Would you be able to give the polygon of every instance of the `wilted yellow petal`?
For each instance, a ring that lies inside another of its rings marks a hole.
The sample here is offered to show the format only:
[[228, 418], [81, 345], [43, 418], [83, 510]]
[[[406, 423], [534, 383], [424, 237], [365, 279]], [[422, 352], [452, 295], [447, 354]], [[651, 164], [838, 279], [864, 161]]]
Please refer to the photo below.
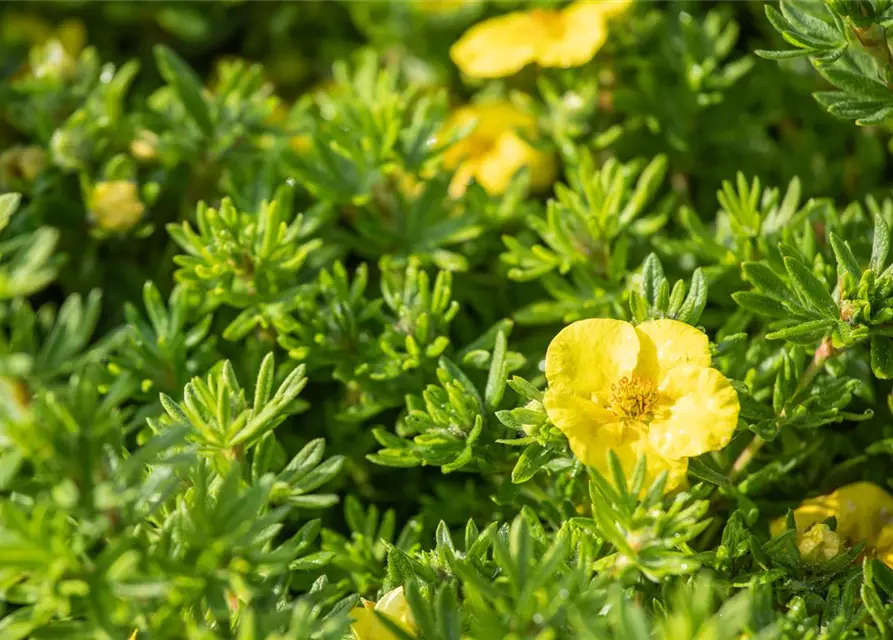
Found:
[[697, 456], [707, 452], [721, 450], [730, 441], [737, 425], [740, 406], [737, 394], [726, 377], [715, 369], [683, 364], [674, 368], [665, 376], [659, 389], [660, 403], [649, 426], [649, 442], [663, 456], [672, 459]]
[[534, 60], [543, 35], [541, 27], [532, 19], [529, 12], [512, 12], [477, 24], [470, 28], [451, 49], [450, 54], [453, 61], [462, 72], [470, 76], [480, 78], [495, 78], [512, 75]]
[[604, 395], [610, 393], [611, 385], [632, 374], [638, 361], [640, 346], [638, 334], [630, 323], [612, 319], [587, 319], [572, 323], [557, 334], [548, 347], [545, 362], [545, 372], [550, 388], [565, 393]]
[[642, 355], [639, 368], [640, 375], [649, 377], [660, 383], [670, 370], [681, 365], [692, 365], [700, 367], [709, 367], [711, 363], [708, 338], [704, 333], [686, 323], [669, 319], [649, 321], [636, 326], [642, 346]]

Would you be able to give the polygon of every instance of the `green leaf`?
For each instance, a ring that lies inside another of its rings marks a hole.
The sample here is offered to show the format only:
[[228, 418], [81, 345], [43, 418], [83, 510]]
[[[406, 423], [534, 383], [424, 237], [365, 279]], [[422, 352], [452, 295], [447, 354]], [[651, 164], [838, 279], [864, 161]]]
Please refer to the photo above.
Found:
[[819, 72], [826, 80], [852, 97], [867, 100], [873, 100], [885, 102], [888, 104], [893, 103], [893, 96], [885, 84], [876, 80], [849, 70], [837, 67], [820, 67]]
[[693, 273], [690, 288], [681, 307], [677, 316], [677, 320], [693, 325], [697, 324], [706, 305], [707, 301], [708, 290], [707, 281], [701, 269], [697, 268]]
[[835, 323], [829, 320], [816, 320], [799, 324], [766, 334], [766, 338], [770, 340], [776, 340], [780, 339], [799, 344], [811, 345], [828, 335]]
[[875, 376], [881, 379], [889, 379], [893, 378], [893, 338], [876, 335], [872, 335], [870, 342], [870, 355], [871, 369]]
[[837, 306], [826, 287], [800, 260], [790, 257], [784, 257], [784, 263], [787, 270], [803, 299], [807, 302], [818, 312], [831, 319], [839, 319], [839, 311]]
[[874, 230], [872, 250], [869, 264], [869, 268], [879, 275], [882, 272], [889, 253], [890, 243], [890, 230], [883, 216], [878, 212], [874, 218]]
[[499, 331], [496, 336], [488, 377], [485, 389], [485, 404], [488, 412], [492, 412], [496, 410], [504, 394], [508, 375], [506, 356], [507, 340], [504, 331]]
[[200, 79], [190, 67], [172, 50], [166, 46], [159, 44], [154, 47], [154, 53], [159, 70], [163, 78], [174, 90], [187, 112], [199, 128], [206, 138], [213, 134], [214, 127], [208, 105], [202, 94], [202, 85]]
[[11, 217], [18, 208], [21, 198], [20, 194], [16, 193], [7, 193], [3, 194], [0, 194], [0, 231], [2, 231], [8, 224]]
[[786, 317], [790, 315], [790, 311], [786, 305], [776, 299], [765, 294], [753, 291], [745, 291], [732, 294], [732, 299], [742, 308], [757, 314], [772, 317]]
[[729, 479], [724, 475], [713, 469], [700, 459], [696, 458], [689, 459], [688, 471], [694, 476], [699, 479], [721, 487], [727, 487], [731, 486]]
[[862, 271], [855, 256], [847, 242], [843, 240], [832, 231], [830, 234], [830, 242], [834, 253], [838, 263], [838, 272], [844, 271], [850, 274], [855, 282], [858, 282], [861, 277]]
[[535, 443], [527, 446], [518, 459], [512, 472], [512, 483], [519, 484], [525, 482], [531, 478], [538, 472], [551, 460], [553, 456], [549, 449]]

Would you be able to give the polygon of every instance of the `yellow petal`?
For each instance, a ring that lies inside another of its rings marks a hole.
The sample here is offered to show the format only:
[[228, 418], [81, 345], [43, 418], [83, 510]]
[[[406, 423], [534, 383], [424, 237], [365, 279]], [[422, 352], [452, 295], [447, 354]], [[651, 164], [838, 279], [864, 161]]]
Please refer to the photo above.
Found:
[[740, 406], [737, 394], [726, 377], [716, 369], [683, 364], [669, 371], [659, 388], [660, 404], [649, 426], [649, 440], [652, 447], [665, 457], [672, 459], [697, 456], [707, 452], [721, 450], [730, 441], [737, 425]]
[[582, 65], [588, 62], [605, 43], [607, 34], [603, 9], [597, 3], [583, 2], [576, 2], [565, 9], [560, 15], [560, 34], [546, 40], [538, 47], [535, 60], [542, 67], [570, 68]]
[[406, 631], [414, 634], [417, 630], [417, 625], [405, 596], [403, 587], [401, 586], [389, 592], [381, 598], [375, 606], [375, 609], [379, 611], [401, 626]]
[[587, 319], [572, 323], [557, 334], [548, 347], [545, 362], [545, 372], [550, 388], [562, 392], [573, 392], [579, 394], [604, 395], [610, 393], [611, 386], [622, 378], [630, 376], [635, 369], [639, 356], [640, 346], [637, 331], [629, 323], [612, 319]]
[[[815, 524], [835, 515], [839, 504], [835, 495], [826, 495], [804, 501], [794, 512], [796, 530], [800, 533], [804, 532]], [[785, 523], [784, 518], [778, 518], [771, 524], [770, 531], [773, 536], [778, 535], [785, 530]], [[840, 530], [838, 521], [838, 531], [842, 536], [846, 537]]]
[[373, 608], [359, 607], [355, 607], [351, 612], [351, 616], [354, 620], [350, 628], [354, 640], [398, 640], [397, 636], [386, 627], [384, 625], [375, 614]]
[[639, 369], [640, 375], [660, 383], [669, 371], [681, 365], [693, 365], [701, 367], [709, 367], [711, 363], [708, 338], [704, 333], [688, 324], [674, 320], [666, 319], [665, 320], [649, 321], [635, 327], [642, 345], [642, 356]]
[[527, 164], [534, 154], [533, 148], [517, 136], [511, 133], [506, 133], [500, 137], [492, 149], [486, 155], [479, 164], [475, 173], [476, 179], [487, 191], [491, 195], [497, 195], [505, 192], [514, 176]]
[[612, 18], [626, 12], [631, 6], [634, 0], [588, 0], [587, 4], [597, 5], [598, 9], [605, 18]]
[[580, 461], [610, 479], [609, 451], [613, 450], [620, 461], [625, 474], [630, 478], [639, 457], [646, 457], [646, 486], [662, 472], [668, 471], [666, 490], [670, 491], [678, 487], [684, 480], [687, 469], [687, 460], [667, 460], [650, 447], [647, 439], [644, 435], [645, 426], [631, 421], [620, 421], [609, 411], [584, 398], [568, 394], [563, 394], [550, 389], [545, 394], [544, 405], [551, 422], [560, 429], [568, 439], [571, 450]]
[[878, 553], [877, 559], [892, 569], [893, 569], [893, 548]]
[[450, 54], [453, 61], [465, 75], [480, 78], [496, 78], [512, 75], [534, 60], [538, 45], [542, 38], [542, 28], [532, 20], [527, 12], [512, 12], [477, 24], [470, 28], [451, 49]]
[[870, 482], [857, 482], [840, 488], [827, 498], [834, 501], [837, 508], [838, 532], [853, 543], [866, 538], [872, 546], [877, 543], [878, 536], [884, 528], [893, 524], [893, 497], [880, 487]]

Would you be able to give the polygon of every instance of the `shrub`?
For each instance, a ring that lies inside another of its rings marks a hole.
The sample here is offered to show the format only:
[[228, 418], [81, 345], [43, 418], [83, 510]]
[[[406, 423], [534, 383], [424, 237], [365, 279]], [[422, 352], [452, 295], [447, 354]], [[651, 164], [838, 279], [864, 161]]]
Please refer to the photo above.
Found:
[[893, 635], [893, 394], [893, 278], [889, 176], [893, 106], [892, 4], [886, 0], [762, 3], [652, 3], [618, 0], [547, 3], [410, 0], [399, 2], [38, 3], [4, 6], [0, 19], [0, 638], [475, 640], [590, 638], [886, 638]]

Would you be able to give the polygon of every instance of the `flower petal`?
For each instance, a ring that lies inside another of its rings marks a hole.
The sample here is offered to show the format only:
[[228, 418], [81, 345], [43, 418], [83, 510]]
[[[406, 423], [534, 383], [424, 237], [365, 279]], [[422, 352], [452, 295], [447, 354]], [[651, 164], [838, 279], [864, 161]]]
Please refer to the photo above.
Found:
[[626, 12], [633, 4], [633, 0], [581, 0], [581, 3], [596, 5], [601, 13], [605, 18], [612, 18]]
[[545, 372], [550, 388], [567, 393], [588, 394], [610, 394], [610, 387], [623, 377], [632, 375], [639, 357], [640, 346], [637, 332], [629, 323], [611, 319], [587, 319], [572, 323], [557, 334], [548, 347], [545, 362]]
[[644, 435], [645, 427], [629, 421], [617, 421], [616, 416], [587, 399], [568, 394], [563, 394], [550, 389], [545, 394], [544, 405], [551, 422], [560, 429], [568, 439], [572, 451], [579, 460], [610, 480], [609, 451], [613, 450], [619, 459], [625, 474], [630, 477], [640, 456], [646, 456], [646, 486], [663, 471], [669, 472], [665, 491], [674, 490], [684, 481], [687, 468], [687, 460], [667, 460], [650, 447], [647, 439]]
[[650, 443], [661, 455], [671, 459], [697, 456], [707, 452], [720, 450], [728, 444], [737, 426], [740, 407], [737, 394], [726, 377], [716, 369], [688, 365], [682, 365], [670, 370], [659, 389], [660, 405], [650, 425], [648, 434]]
[[534, 60], [537, 48], [543, 36], [542, 27], [532, 20], [528, 12], [512, 12], [477, 24], [470, 28], [451, 49], [450, 54], [453, 61], [465, 75], [480, 78], [496, 78], [512, 75]]
[[893, 497], [880, 487], [870, 482], [857, 482], [840, 488], [826, 497], [835, 503], [838, 525], [837, 529], [841, 536], [853, 542], [865, 539], [869, 540], [870, 544], [875, 544], [879, 535], [884, 528], [893, 525]]
[[701, 367], [710, 367], [711, 361], [708, 338], [703, 332], [685, 323], [669, 319], [649, 321], [636, 326], [642, 346], [642, 354], [639, 370], [641, 376], [661, 382], [669, 371], [681, 365], [695, 365]]
[[582, 65], [590, 61], [606, 41], [607, 35], [604, 12], [604, 8], [593, 2], [575, 2], [560, 13], [559, 23], [562, 31], [559, 37], [545, 39], [537, 50], [535, 60], [542, 67], [570, 68]]

